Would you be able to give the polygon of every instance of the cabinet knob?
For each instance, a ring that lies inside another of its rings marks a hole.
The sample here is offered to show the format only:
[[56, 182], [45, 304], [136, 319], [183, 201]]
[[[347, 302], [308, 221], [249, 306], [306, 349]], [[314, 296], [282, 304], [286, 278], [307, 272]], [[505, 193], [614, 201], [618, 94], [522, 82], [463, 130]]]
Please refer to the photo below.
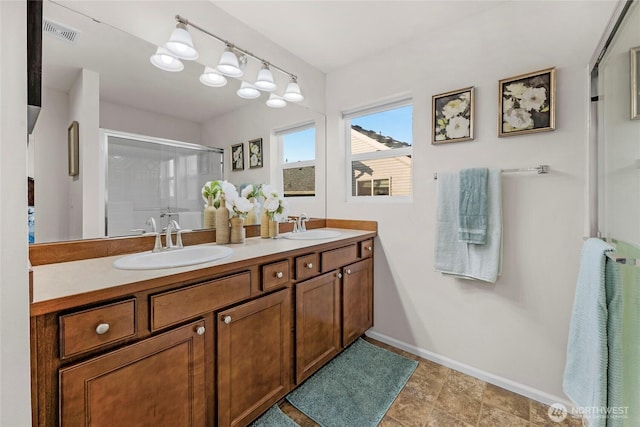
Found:
[[223, 319], [222, 319], [225, 324], [230, 324], [232, 320], [231, 316], [224, 316]]
[[372, 251], [372, 246], [367, 246], [367, 250], [370, 251]]
[[197, 336], [198, 335], [204, 335], [206, 331], [205, 327], [203, 326], [198, 326], [196, 329]]
[[96, 328], [96, 332], [98, 335], [102, 335], [108, 332], [110, 327], [111, 326], [107, 323], [100, 323]]
[[350, 269], [347, 269], [346, 272], [349, 276], [351, 273], [352, 273]]
[[341, 279], [343, 277], [342, 273], [337, 273], [336, 277], [339, 279]]
[[284, 275], [282, 271], [279, 271], [276, 273], [276, 277], [280, 279], [281, 277], [282, 279]]
[[313, 263], [310, 262], [306, 264], [306, 268], [311, 269], [313, 268]]

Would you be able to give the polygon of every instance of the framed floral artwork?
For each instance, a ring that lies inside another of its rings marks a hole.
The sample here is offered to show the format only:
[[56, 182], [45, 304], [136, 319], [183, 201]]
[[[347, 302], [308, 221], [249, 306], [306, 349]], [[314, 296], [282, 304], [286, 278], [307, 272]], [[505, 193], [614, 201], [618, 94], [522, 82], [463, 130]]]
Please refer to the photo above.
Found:
[[440, 144], [473, 140], [474, 126], [474, 87], [468, 87], [466, 88], [432, 96], [432, 144]]
[[555, 67], [504, 79], [499, 81], [498, 90], [499, 105], [498, 110], [498, 133], [499, 137], [555, 130], [555, 106], [556, 90]]
[[630, 74], [631, 102], [631, 119], [640, 120], [640, 69], [639, 71], [640, 63], [640, 46], [630, 49]]
[[248, 142], [249, 154], [249, 168], [259, 168], [263, 167], [263, 160], [262, 141], [262, 137], [257, 139], [251, 140]]
[[236, 144], [231, 146], [231, 155], [232, 171], [240, 171], [244, 170], [244, 154], [243, 143], [239, 143], [241, 144]]

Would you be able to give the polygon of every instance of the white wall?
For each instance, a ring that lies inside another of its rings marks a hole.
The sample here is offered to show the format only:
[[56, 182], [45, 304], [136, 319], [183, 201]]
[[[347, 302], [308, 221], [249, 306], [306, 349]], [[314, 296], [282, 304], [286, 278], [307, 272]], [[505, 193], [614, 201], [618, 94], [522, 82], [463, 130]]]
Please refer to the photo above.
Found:
[[100, 128], [156, 137], [161, 138], [193, 143], [200, 144], [201, 132], [201, 125], [198, 123], [142, 110], [119, 104], [102, 100], [100, 103]]
[[0, 5], [0, 193], [0, 302], [0, 426], [31, 426], [29, 340], [29, 304], [27, 267], [28, 253], [26, 211], [27, 201], [26, 196], [27, 154], [26, 105], [26, 2], [2, 1]]
[[[297, 215], [303, 212], [312, 217], [325, 217], [325, 116], [309, 109], [293, 104], [281, 109], [268, 108], [262, 100], [252, 100], [247, 107], [216, 118], [204, 124], [202, 140], [203, 144], [224, 149], [225, 179], [239, 186], [243, 184], [270, 183], [281, 190], [278, 160], [278, 146], [274, 131], [312, 121], [316, 122], [316, 197], [286, 198], [290, 206], [290, 215]], [[248, 162], [248, 140], [263, 138], [263, 168], [250, 169]], [[231, 171], [230, 146], [244, 142], [245, 167], [244, 171]]]
[[[328, 175], [328, 217], [372, 219], [379, 222], [375, 275], [375, 333], [377, 337], [444, 361], [499, 384], [549, 403], [563, 398], [561, 386], [569, 324], [583, 231], [583, 192], [588, 99], [586, 66], [612, 10], [609, 4], [594, 2], [505, 2], [480, 15], [452, 24], [448, 27], [327, 75], [328, 157], [337, 165]], [[550, 164], [550, 175], [520, 174], [504, 175], [504, 272], [495, 285], [445, 278], [433, 271], [436, 189], [432, 173], [469, 167], [518, 168]], [[376, 102], [405, 92], [414, 96], [414, 185], [412, 203], [346, 202], [345, 132], [340, 117], [343, 110]], [[497, 80], [553, 66], [557, 67], [557, 130], [551, 132], [497, 139]], [[476, 136], [473, 142], [431, 146], [431, 96], [468, 86], [476, 86]]]
[[42, 109], [30, 140], [29, 160], [33, 162], [33, 170], [32, 175], [35, 180], [35, 237], [37, 242], [45, 242], [67, 240], [74, 238], [81, 238], [80, 221], [75, 237], [70, 234], [70, 217], [69, 212], [70, 200], [69, 193], [73, 178], [68, 175], [68, 147], [67, 130], [70, 123], [69, 118], [69, 94], [52, 89], [43, 88], [42, 99]]

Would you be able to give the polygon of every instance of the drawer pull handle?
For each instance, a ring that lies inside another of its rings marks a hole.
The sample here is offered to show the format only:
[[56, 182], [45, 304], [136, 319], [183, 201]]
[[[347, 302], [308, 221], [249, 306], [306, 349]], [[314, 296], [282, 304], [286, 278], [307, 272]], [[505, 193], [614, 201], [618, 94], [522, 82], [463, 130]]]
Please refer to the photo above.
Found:
[[230, 324], [232, 320], [231, 316], [224, 316], [223, 318], [223, 322], [226, 324]]
[[349, 276], [351, 273], [352, 273], [350, 269], [347, 269], [346, 272]]
[[96, 328], [96, 332], [98, 335], [102, 335], [108, 332], [110, 327], [111, 326], [107, 323], [100, 323]]
[[313, 263], [310, 262], [306, 264], [306, 268], [311, 269], [313, 268]]
[[372, 246], [368, 246], [367, 249], [368, 251], [372, 251]]
[[276, 274], [276, 276], [278, 279], [283, 278], [284, 275], [282, 271], [278, 271]]
[[196, 329], [197, 336], [198, 335], [204, 335], [206, 331], [205, 327], [203, 326], [198, 326]]
[[337, 273], [336, 277], [339, 279], [341, 279], [343, 277], [342, 273]]

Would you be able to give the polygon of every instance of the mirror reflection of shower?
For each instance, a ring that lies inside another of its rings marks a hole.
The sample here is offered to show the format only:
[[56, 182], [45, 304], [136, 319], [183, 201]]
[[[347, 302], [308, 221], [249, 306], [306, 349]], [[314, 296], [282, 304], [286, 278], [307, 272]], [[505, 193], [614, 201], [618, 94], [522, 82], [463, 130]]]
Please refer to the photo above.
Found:
[[140, 234], [144, 231], [150, 231], [146, 225], [148, 218], [154, 217], [160, 231], [172, 220], [177, 220], [181, 227], [187, 229], [202, 229], [202, 215], [204, 204], [201, 194], [201, 189], [205, 182], [223, 178], [223, 150], [199, 145], [136, 135], [105, 131], [106, 143], [106, 172], [105, 215], [106, 235], [110, 237]]

